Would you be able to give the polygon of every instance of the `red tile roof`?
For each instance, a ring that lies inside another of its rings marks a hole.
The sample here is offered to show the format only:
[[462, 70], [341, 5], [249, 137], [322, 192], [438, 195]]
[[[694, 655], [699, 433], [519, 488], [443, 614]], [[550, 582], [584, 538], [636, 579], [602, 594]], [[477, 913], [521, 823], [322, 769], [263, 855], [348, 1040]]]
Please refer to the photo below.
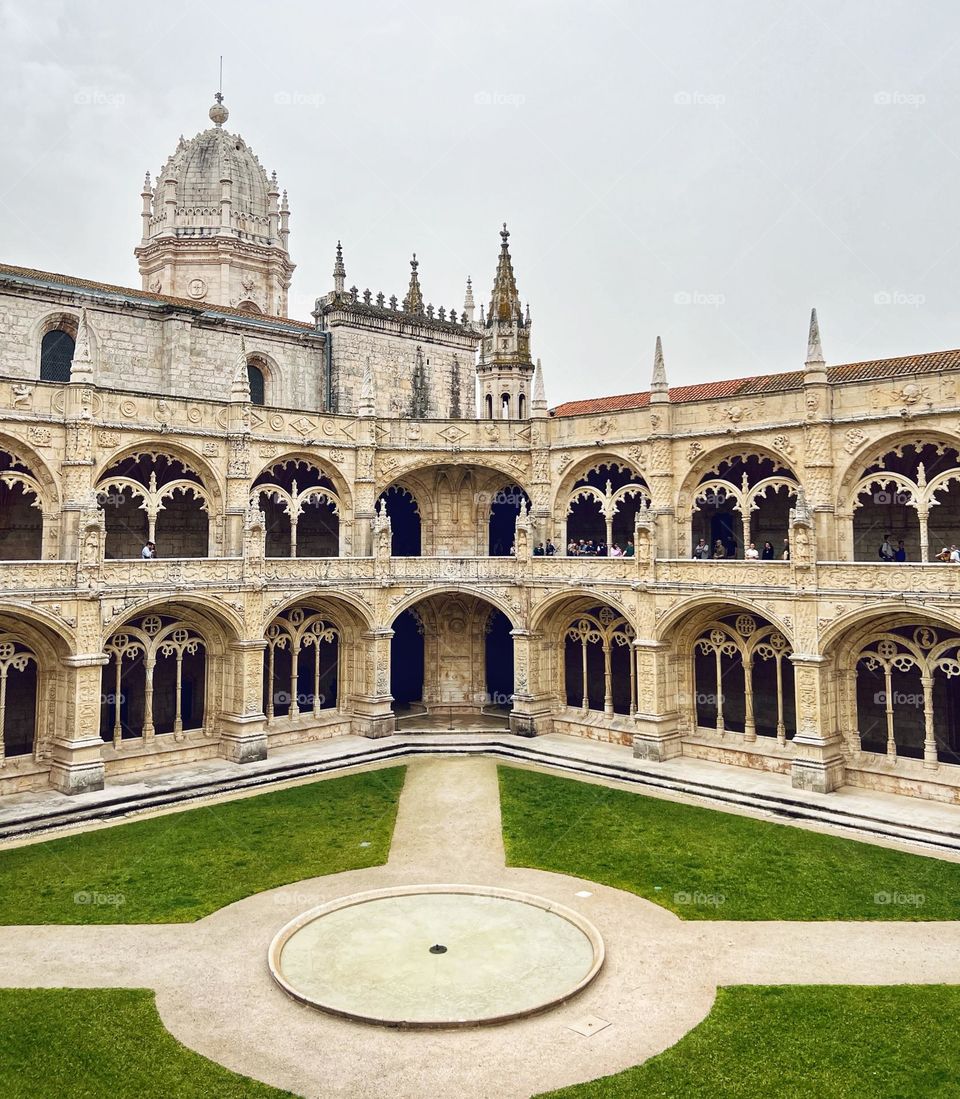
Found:
[[214, 312], [254, 321], [286, 325], [313, 331], [315, 327], [312, 323], [246, 311], [229, 306], [207, 303], [102, 283], [66, 275], [23, 268], [17, 266], [0, 263], [0, 282], [5, 275], [47, 283], [112, 294], [118, 294], [152, 303], [166, 304], [199, 313]]
[[[917, 355], [832, 366], [827, 369], [828, 380], [832, 383], [871, 380], [905, 375], [938, 373], [944, 370], [960, 369], [960, 350], [948, 350]], [[677, 403], [723, 398], [756, 396], [801, 389], [803, 381], [803, 370], [725, 380], [669, 388], [670, 402]], [[568, 416], [603, 413], [648, 407], [650, 398], [649, 391], [567, 402], [551, 409], [551, 415]]]

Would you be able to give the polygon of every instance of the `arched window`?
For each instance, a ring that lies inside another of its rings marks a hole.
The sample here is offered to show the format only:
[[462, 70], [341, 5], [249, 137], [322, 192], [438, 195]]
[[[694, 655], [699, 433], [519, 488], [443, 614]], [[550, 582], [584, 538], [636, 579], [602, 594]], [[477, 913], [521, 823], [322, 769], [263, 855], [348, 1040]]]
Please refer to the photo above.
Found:
[[486, 418], [489, 420], [493, 420], [493, 396], [488, 393], [485, 397]]
[[511, 419], [511, 401], [509, 393], [504, 392], [501, 396], [501, 419]]
[[259, 367], [251, 363], [247, 363], [247, 369], [248, 381], [252, 404], [261, 406], [265, 404], [265, 381], [263, 372]]
[[75, 347], [75, 341], [69, 333], [61, 329], [54, 329], [44, 335], [41, 345], [40, 380], [59, 382], [70, 382], [71, 368]]
[[526, 416], [526, 399], [524, 394], [520, 394], [518, 397], [518, 408], [517, 415], [519, 419], [524, 419]]

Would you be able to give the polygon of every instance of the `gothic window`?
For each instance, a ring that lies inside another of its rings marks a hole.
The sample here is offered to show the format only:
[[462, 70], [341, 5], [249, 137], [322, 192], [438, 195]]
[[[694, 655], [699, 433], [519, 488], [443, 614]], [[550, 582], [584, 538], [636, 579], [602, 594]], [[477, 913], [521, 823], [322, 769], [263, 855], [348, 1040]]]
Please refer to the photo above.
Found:
[[695, 689], [691, 707], [694, 725], [715, 730], [721, 734], [727, 731], [743, 732], [745, 741], [755, 741], [758, 735], [774, 737], [782, 745], [796, 730], [791, 644], [774, 626], [750, 614], [736, 612], [706, 624], [694, 641], [694, 665]]
[[650, 506], [649, 489], [641, 475], [628, 465], [604, 462], [589, 470], [575, 482], [566, 502], [567, 542], [585, 540], [610, 547], [617, 545], [623, 550], [633, 538], [638, 513]]
[[577, 616], [564, 631], [565, 688], [567, 705], [578, 708], [585, 713], [589, 710], [601, 711], [609, 715], [616, 713], [634, 715], [637, 707], [635, 664], [632, 655], [633, 629], [621, 613], [606, 605], [593, 608]]
[[261, 406], [265, 404], [265, 380], [263, 372], [258, 366], [248, 362], [247, 367], [248, 380], [252, 404]]
[[75, 347], [75, 341], [69, 333], [61, 329], [55, 329], [46, 333], [41, 341], [40, 380], [58, 382], [69, 382]]
[[39, 483], [26, 466], [8, 452], [0, 450], [0, 560], [39, 560], [42, 555], [43, 521], [43, 494]]
[[102, 671], [101, 738], [120, 748], [124, 739], [141, 738], [148, 743], [157, 734], [173, 733], [176, 740], [182, 740], [188, 730], [203, 730], [207, 735], [212, 727], [206, 705], [207, 656], [205, 639], [189, 624], [166, 615], [148, 615], [119, 629], [108, 640], [104, 650], [110, 659]]
[[319, 468], [303, 460], [288, 459], [265, 470], [255, 479], [250, 505], [263, 511], [266, 519], [266, 556], [271, 557], [335, 557], [339, 555], [340, 501], [333, 483]]
[[0, 632], [0, 767], [5, 757], [30, 754], [33, 750], [37, 709], [37, 659], [33, 652], [17, 638], [7, 633]]
[[295, 721], [303, 715], [318, 717], [322, 709], [336, 709], [339, 677], [340, 632], [337, 627], [309, 608], [296, 607], [283, 613], [270, 624], [265, 633], [267, 647], [264, 653], [264, 710], [268, 725], [281, 716]]

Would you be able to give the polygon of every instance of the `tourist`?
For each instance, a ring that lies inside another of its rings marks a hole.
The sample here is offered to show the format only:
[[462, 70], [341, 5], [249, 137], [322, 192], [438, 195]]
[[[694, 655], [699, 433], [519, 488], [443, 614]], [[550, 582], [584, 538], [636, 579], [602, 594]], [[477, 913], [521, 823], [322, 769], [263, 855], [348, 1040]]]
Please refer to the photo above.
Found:
[[604, 557], [608, 556], [608, 547], [606, 542], [596, 543], [595, 552], [595, 556], [600, 557]]
[[759, 558], [759, 553], [754, 543], [751, 542], [744, 555], [745, 559], [755, 560]]
[[620, 548], [618, 543], [614, 543], [610, 551], [609, 556], [618, 558], [623, 557], [623, 550]]
[[567, 555], [573, 557], [579, 556], [578, 544], [575, 540], [571, 539], [568, 544], [567, 549]]
[[726, 557], [726, 551], [723, 542], [718, 538], [715, 543], [712, 555], [714, 559], [722, 559]]
[[737, 543], [735, 538], [730, 534], [725, 540], [725, 556], [732, 559], [737, 557]]
[[774, 548], [771, 541], [767, 540], [764, 543], [761, 553], [761, 559], [766, 560], [774, 560]]
[[533, 553], [534, 556], [545, 556], [545, 550], [543, 542], [537, 544], [534, 548]]
[[693, 558], [704, 560], [709, 559], [710, 555], [710, 549], [705, 539], [704, 538], [700, 538], [693, 552]]
[[894, 558], [896, 562], [906, 562], [907, 557], [904, 540], [900, 539], [896, 550]]
[[144, 559], [154, 559], [156, 556], [156, 550], [155, 543], [151, 541], [147, 541], [144, 545], [141, 551], [141, 557]]
[[885, 534], [882, 542], [878, 550], [878, 554], [881, 560], [887, 562], [892, 562], [895, 558], [895, 552], [890, 540], [891, 534]]
[[628, 541], [624, 551], [624, 557], [629, 558], [633, 558], [635, 555], [635, 547], [634, 543], [632, 539], [628, 540]]
[[943, 547], [939, 553], [935, 555], [935, 559], [942, 562], [950, 562], [950, 551], [948, 547]]
[[783, 546], [781, 554], [781, 560], [785, 561], [789, 561], [791, 557], [789, 539], [784, 537], [783, 542]]
[[951, 547], [949, 558], [950, 563], [960, 563], [960, 551], [956, 544], [952, 544]]
[[556, 555], [557, 550], [555, 545], [549, 538], [546, 543], [545, 550], [545, 556], [552, 556]]

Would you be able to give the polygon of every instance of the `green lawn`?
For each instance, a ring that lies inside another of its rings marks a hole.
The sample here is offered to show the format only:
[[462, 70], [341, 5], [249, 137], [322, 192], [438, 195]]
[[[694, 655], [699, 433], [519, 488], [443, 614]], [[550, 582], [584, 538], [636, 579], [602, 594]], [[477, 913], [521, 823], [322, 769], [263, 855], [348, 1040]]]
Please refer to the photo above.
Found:
[[405, 768], [397, 767], [330, 779], [17, 848], [0, 850], [0, 924], [66, 923], [73, 924], [191, 922], [245, 896], [302, 879], [383, 864], [388, 854]]
[[960, 918], [960, 865], [772, 823], [525, 770], [503, 767], [499, 768], [503, 829], [508, 864], [556, 871], [637, 893], [687, 919], [762, 920], [939, 920]]
[[960, 1011], [960, 986], [830, 987], [737, 987], [720, 989], [712, 1012], [701, 1024], [670, 1049], [639, 1066], [610, 1077], [549, 1093], [550, 1099], [809, 1099], [954, 1099], [960, 1096], [960, 1049], [956, 1041], [956, 1020]]
[[157, 1014], [153, 992], [145, 990], [30, 989], [26, 990], [0, 990], [0, 1093], [10, 1099], [95, 1099], [180, 1099], [208, 1097], [223, 1099], [281, 1099], [291, 1094], [238, 1075], [184, 1047], [166, 1030]]

